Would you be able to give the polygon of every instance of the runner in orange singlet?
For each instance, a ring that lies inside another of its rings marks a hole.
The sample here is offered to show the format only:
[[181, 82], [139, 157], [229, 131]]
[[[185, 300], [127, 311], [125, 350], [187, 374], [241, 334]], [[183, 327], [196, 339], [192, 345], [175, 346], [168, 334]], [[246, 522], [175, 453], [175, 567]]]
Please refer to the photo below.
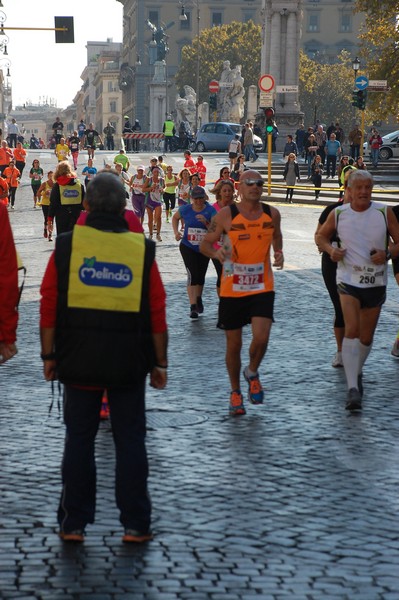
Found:
[[[225, 207], [215, 216], [201, 246], [201, 252], [207, 256], [220, 260], [223, 264], [220, 297], [218, 327], [225, 330], [226, 338], [226, 364], [231, 384], [230, 407], [230, 414], [235, 416], [245, 414], [245, 410], [240, 385], [242, 327], [250, 323], [252, 328], [252, 339], [249, 350], [249, 364], [244, 370], [244, 377], [248, 384], [248, 400], [253, 404], [263, 404], [264, 392], [259, 380], [258, 369], [266, 351], [273, 319], [274, 293], [274, 281], [270, 253], [273, 245], [274, 257], [274, 266], [282, 270], [284, 262], [280, 224], [280, 212], [275, 208], [260, 202], [264, 183], [259, 173], [254, 170], [247, 170], [241, 175], [239, 189], [242, 198], [240, 203]], [[223, 245], [217, 250], [212, 245], [220, 239], [224, 235]]]

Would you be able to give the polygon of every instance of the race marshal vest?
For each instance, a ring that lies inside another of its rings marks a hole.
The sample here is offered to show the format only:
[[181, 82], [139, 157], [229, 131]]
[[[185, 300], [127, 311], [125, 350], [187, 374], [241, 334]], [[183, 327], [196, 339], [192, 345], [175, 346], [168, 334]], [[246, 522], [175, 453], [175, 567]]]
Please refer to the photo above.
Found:
[[129, 232], [123, 233], [104, 232], [90, 227], [82, 227], [76, 226], [73, 233], [67, 304], [69, 308], [77, 308], [107, 310], [122, 312], [139, 312], [142, 290], [145, 244], [143, 235], [136, 235]]
[[172, 121], [167, 120], [164, 124], [165, 128], [164, 135], [167, 136], [173, 136], [174, 122]]
[[81, 204], [82, 202], [82, 190], [80, 182], [76, 181], [73, 185], [66, 185], [68, 186], [59, 185], [60, 195], [60, 199], [61, 205], [66, 206], [64, 205]]

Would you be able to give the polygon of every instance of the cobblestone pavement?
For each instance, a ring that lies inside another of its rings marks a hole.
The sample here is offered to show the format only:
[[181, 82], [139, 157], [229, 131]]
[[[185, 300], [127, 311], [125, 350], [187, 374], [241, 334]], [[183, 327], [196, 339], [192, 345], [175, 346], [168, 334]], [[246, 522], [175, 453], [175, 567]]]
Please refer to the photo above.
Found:
[[[50, 387], [42, 378], [38, 333], [38, 286], [52, 246], [42, 238], [41, 213], [33, 210], [30, 189], [26, 184], [18, 191], [15, 212], [10, 215], [18, 248], [29, 270], [20, 308], [19, 354], [0, 369], [0, 598], [26, 600], [122, 600], [132, 599], [157, 600], [399, 600], [399, 443], [398, 365], [388, 354], [398, 327], [398, 288], [391, 277], [388, 296], [366, 368], [364, 409], [361, 415], [351, 416], [345, 410], [345, 385], [343, 371], [329, 366], [335, 349], [332, 334], [332, 310], [322, 282], [313, 234], [320, 208], [281, 205], [287, 269], [276, 273], [276, 321], [261, 375], [267, 393], [264, 406], [249, 406], [246, 417], [228, 418], [228, 382], [224, 364], [224, 336], [216, 327], [215, 271], [210, 266], [204, 296], [205, 312], [198, 322], [189, 322], [183, 265], [169, 225], [164, 224], [164, 242], [157, 244], [158, 261], [167, 287], [170, 336], [170, 380], [166, 391], [147, 390], [148, 438], [154, 541], [136, 548], [123, 546], [113, 490], [114, 456], [110, 422], [102, 422], [97, 438], [98, 489], [96, 523], [88, 528], [86, 542], [80, 546], [65, 545], [57, 538], [55, 513], [60, 489], [60, 465], [65, 431], [56, 405], [49, 415]], [[46, 169], [53, 161], [43, 152], [41, 161]], [[249, 335], [247, 331], [243, 356], [247, 351]]]

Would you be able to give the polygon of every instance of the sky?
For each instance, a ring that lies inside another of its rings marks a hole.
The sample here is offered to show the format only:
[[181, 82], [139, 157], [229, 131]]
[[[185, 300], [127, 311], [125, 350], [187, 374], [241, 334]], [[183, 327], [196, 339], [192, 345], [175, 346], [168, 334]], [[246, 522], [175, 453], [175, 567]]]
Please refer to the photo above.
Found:
[[[7, 59], [10, 63], [10, 82], [12, 89], [13, 107], [29, 102], [34, 104], [41, 103], [55, 99], [58, 108], [65, 108], [73, 102], [73, 98], [84, 83], [80, 76], [87, 62], [87, 54], [86, 45], [87, 41], [106, 41], [109, 37], [115, 42], [122, 42], [123, 12], [123, 5], [115, 0], [2, 0], [3, 6], [0, 10], [5, 14], [4, 28], [9, 40], [7, 58], [0, 53], [0, 67], [6, 77]], [[55, 44], [55, 31], [35, 31], [7, 30], [7, 27], [39, 27], [54, 28], [54, 16], [74, 16], [75, 44]]]

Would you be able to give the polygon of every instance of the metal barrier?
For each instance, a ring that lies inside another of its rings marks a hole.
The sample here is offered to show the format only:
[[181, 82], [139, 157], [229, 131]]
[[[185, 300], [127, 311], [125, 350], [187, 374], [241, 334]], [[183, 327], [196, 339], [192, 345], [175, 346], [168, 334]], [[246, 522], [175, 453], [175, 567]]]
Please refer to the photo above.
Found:
[[135, 132], [133, 133], [126, 133], [122, 134], [123, 143], [124, 145], [124, 140], [137, 140], [144, 141], [146, 142], [141, 144], [141, 150], [148, 151], [163, 151], [163, 146], [162, 141], [164, 138], [164, 133], [160, 132]]

